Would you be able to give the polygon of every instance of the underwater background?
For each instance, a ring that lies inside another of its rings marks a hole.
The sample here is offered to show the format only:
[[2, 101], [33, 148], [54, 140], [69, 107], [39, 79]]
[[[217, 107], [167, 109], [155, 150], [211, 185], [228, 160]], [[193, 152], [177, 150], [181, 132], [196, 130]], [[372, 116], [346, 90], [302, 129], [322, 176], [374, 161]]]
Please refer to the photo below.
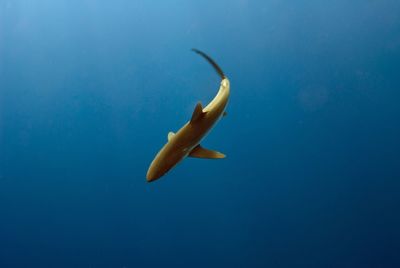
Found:
[[[280, 1], [276, 0], [180, 1], [0, 0], [0, 267], [382, 267], [400, 267], [400, 0], [318, 0]], [[220, 80], [208, 63], [191, 51], [192, 47], [205, 51], [219, 64], [231, 81], [231, 96], [226, 115], [201, 144], [228, 154], [224, 160], [186, 159], [161, 179], [149, 184], [145, 178], [150, 162], [167, 139], [167, 132], [178, 130], [190, 117], [197, 101], [207, 104], [217, 92]]]

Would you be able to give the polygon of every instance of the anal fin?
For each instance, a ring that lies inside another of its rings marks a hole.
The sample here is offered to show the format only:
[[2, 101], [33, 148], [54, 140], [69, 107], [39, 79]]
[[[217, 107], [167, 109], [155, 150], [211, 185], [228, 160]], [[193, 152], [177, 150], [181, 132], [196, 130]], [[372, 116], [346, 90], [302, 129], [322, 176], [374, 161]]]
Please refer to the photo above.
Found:
[[198, 158], [215, 159], [219, 159], [227, 157], [223, 154], [217, 151], [206, 149], [202, 147], [200, 146], [202, 145], [198, 145], [192, 150], [188, 156], [191, 157]]
[[169, 132], [168, 135], [168, 141], [170, 141], [175, 134], [174, 132]]

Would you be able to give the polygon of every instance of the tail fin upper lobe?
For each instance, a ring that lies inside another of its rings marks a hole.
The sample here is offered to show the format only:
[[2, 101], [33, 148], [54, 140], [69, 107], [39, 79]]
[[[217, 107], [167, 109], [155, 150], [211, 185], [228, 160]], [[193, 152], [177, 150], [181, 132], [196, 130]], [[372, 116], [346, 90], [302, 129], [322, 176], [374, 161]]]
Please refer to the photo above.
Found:
[[197, 49], [193, 48], [192, 51], [197, 52], [195, 53], [199, 54], [207, 60], [214, 68], [221, 78], [222, 79], [226, 78], [222, 70], [218, 65], [213, 59], [203, 52]]

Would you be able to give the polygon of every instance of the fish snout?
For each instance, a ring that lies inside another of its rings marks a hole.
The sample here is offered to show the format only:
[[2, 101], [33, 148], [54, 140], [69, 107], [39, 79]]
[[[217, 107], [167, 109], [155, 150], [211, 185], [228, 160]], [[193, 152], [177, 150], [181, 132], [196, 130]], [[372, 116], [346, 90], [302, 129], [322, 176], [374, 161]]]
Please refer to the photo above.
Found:
[[159, 178], [163, 175], [158, 169], [152, 166], [151, 166], [148, 171], [146, 175], [146, 178], [147, 182], [151, 182], [158, 179]]

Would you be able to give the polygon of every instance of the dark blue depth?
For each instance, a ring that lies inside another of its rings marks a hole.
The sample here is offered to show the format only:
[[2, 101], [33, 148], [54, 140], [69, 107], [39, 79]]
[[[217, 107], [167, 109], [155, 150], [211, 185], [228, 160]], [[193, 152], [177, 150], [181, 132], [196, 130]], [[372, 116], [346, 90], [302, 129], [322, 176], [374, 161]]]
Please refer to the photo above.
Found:
[[[391, 0], [225, 1], [186, 1], [0, 0], [0, 268], [126, 267], [400, 267], [400, 0]], [[204, 141], [203, 146], [228, 154], [225, 160], [187, 159], [163, 178], [151, 184], [146, 183], [145, 176], [151, 160], [165, 142], [169, 131], [177, 131], [190, 117], [197, 101], [207, 104], [214, 96], [219, 86], [219, 78], [206, 62], [189, 50], [193, 47], [203, 50], [215, 59], [231, 80], [231, 97], [227, 114]]]

